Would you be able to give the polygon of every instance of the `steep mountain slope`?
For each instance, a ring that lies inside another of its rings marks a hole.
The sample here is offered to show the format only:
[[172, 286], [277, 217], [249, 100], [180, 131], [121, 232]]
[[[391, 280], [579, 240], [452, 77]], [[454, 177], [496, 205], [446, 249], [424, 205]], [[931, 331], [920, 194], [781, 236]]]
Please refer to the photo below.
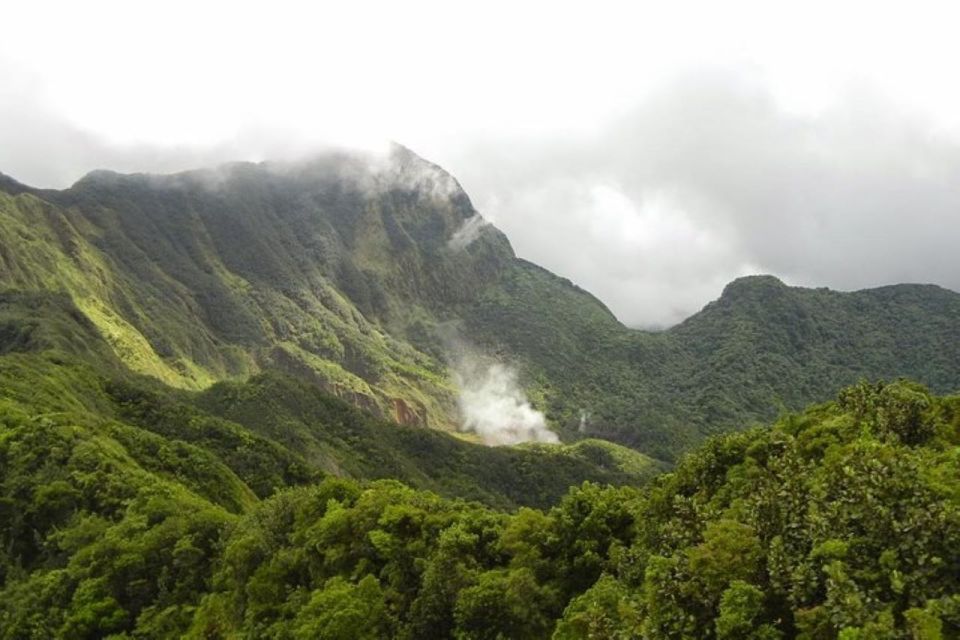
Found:
[[434, 319], [437, 310], [480, 286], [499, 260], [512, 254], [503, 236], [491, 230], [466, 251], [450, 251], [446, 242], [473, 212], [469, 202], [448, 175], [398, 148], [387, 161], [337, 155], [294, 166], [240, 164], [166, 177], [124, 176], [97, 171], [64, 192], [31, 192], [20, 187], [0, 196], [1, 284], [16, 290], [65, 290], [131, 368], [184, 388], [202, 388], [221, 378], [243, 377], [263, 368], [278, 367], [310, 376], [334, 393], [395, 419], [451, 429], [454, 410], [452, 391], [438, 359], [417, 351], [401, 338], [419, 315]]
[[932, 286], [902, 285], [852, 293], [791, 288], [770, 277], [750, 277], [731, 283], [717, 302], [667, 332], [627, 330], [598, 300], [573, 284], [515, 256], [505, 236], [481, 220], [454, 178], [400, 146], [384, 156], [333, 152], [299, 163], [236, 164], [168, 176], [128, 175], [94, 172], [66, 191], [37, 191], [6, 178], [0, 182], [0, 287], [21, 295], [67, 295], [125, 365], [181, 389], [204, 389], [218, 381], [242, 380], [261, 371], [280, 370], [311, 382], [357, 406], [394, 421], [451, 430], [459, 423], [450, 354], [464, 347], [518, 367], [528, 393], [567, 441], [591, 435], [627, 444], [668, 460], [714, 431], [740, 428], [825, 398], [860, 378], [912, 377], [943, 393], [960, 388], [960, 295]]

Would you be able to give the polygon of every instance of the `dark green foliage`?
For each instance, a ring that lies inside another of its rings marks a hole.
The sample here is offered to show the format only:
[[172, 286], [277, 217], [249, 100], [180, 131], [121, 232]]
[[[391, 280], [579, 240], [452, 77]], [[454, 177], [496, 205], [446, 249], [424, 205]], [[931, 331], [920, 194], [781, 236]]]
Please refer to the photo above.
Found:
[[132, 382], [115, 380], [106, 385], [106, 392], [115, 405], [120, 418], [159, 436], [159, 442], [177, 442], [190, 443], [212, 453], [225, 464], [259, 497], [266, 497], [281, 487], [303, 484], [321, 477], [294, 449], [288, 449], [273, 441], [256, 435], [246, 428], [203, 411], [190, 403], [191, 396], [187, 394], [174, 394], [155, 385], [148, 385], [143, 381]]

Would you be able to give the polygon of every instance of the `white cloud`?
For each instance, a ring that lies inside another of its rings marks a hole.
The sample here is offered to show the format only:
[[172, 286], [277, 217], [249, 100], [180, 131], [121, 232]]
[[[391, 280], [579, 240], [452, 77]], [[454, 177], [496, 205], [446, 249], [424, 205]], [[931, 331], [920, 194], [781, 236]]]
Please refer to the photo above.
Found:
[[476, 214], [463, 221], [465, 222], [456, 230], [448, 242], [448, 247], [456, 252], [464, 249], [474, 242], [478, 238], [485, 227], [489, 224], [482, 216]]
[[455, 173], [485, 216], [507, 232], [520, 254], [572, 279], [600, 296], [629, 324], [662, 325], [677, 321], [717, 295], [726, 281], [745, 272], [770, 271], [797, 283], [852, 288], [901, 281], [931, 281], [960, 289], [960, 265], [950, 245], [957, 232], [960, 85], [952, 81], [960, 44], [954, 33], [960, 12], [955, 3], [796, 2], [546, 3], [363, 2], [307, 4], [281, 0], [271, 4], [173, 1], [157, 4], [99, 1], [76, 3], [37, 0], [4, 7], [6, 29], [0, 43], [0, 171], [37, 186], [63, 187], [95, 167], [127, 171], [171, 171], [236, 159], [291, 158], [324, 144], [376, 146], [385, 138], [396, 139]]
[[960, 222], [960, 144], [932, 128], [928, 120], [905, 112], [872, 94], [852, 94], [836, 106], [814, 117], [785, 112], [764, 88], [731, 72], [693, 74], [667, 85], [592, 137], [527, 141], [524, 145], [491, 139], [468, 149], [453, 165], [461, 168], [461, 181], [476, 198], [480, 210], [494, 217], [521, 255], [565, 275], [602, 298], [622, 320], [633, 325], [660, 326], [677, 322], [717, 296], [726, 282], [745, 273], [769, 272], [797, 284], [851, 289], [900, 282], [933, 282], [960, 290], [960, 255], [952, 247]]
[[679, 71], [711, 65], [748, 69], [769, 86], [777, 102], [790, 111], [811, 112], [828, 107], [851, 80], [877, 86], [886, 96], [927, 112], [951, 127], [960, 123], [960, 88], [950, 80], [960, 47], [953, 33], [960, 10], [951, 2], [876, 3], [867, 1], [771, 3], [758, 0], [653, 2], [600, 1], [593, 4], [494, 0], [476, 5], [426, 0], [401, 3], [365, 0], [347, 3], [307, 3], [279, 0], [264, 8], [263, 3], [172, 0], [162, 3], [38, 0], [5, 6], [0, 59], [35, 78], [43, 104], [78, 128], [121, 144], [216, 145], [249, 129], [286, 129], [302, 138], [338, 143], [396, 138], [440, 160], [466, 138], [489, 135], [560, 135], [594, 130]]

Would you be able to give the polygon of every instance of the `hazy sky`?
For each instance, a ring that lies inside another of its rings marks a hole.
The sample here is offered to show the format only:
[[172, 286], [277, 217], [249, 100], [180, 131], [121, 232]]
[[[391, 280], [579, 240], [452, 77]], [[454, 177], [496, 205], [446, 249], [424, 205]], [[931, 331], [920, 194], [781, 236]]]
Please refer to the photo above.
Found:
[[960, 291], [960, 85], [957, 78], [960, 13], [948, 3], [811, 2], [502, 2], [380, 2], [292, 3], [275, 0], [261, 3], [20, 2], [4, 6], [0, 48], [0, 171], [35, 186], [64, 187], [91, 169], [170, 171], [228, 160], [291, 157], [328, 143], [368, 146], [395, 139], [455, 173], [482, 213], [508, 234], [518, 252], [595, 292], [627, 324], [660, 327], [680, 320], [719, 294], [727, 280], [746, 273], [774, 273], [791, 283], [849, 289], [904, 281], [934, 282]]

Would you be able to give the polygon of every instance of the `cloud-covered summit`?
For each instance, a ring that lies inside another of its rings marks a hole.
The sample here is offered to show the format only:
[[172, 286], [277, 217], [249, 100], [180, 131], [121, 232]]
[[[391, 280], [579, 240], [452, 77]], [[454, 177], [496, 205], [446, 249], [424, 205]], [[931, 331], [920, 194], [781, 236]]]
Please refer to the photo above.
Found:
[[[960, 291], [960, 254], [952, 245], [960, 230], [960, 142], [928, 121], [864, 90], [847, 92], [829, 108], [812, 115], [787, 110], [764, 84], [737, 70], [692, 72], [665, 84], [588, 132], [520, 137], [510, 134], [464, 137], [438, 150], [416, 149], [455, 175], [415, 176], [441, 192], [459, 191], [459, 179], [483, 218], [507, 232], [518, 254], [569, 278], [602, 299], [622, 321], [633, 326], [654, 327], [672, 325], [698, 310], [736, 276], [771, 272], [791, 284], [851, 289], [902, 282], [930, 282]], [[7, 88], [0, 112], [0, 169], [23, 183], [42, 187], [65, 186], [93, 168], [164, 173], [240, 160], [287, 160], [311, 154], [324, 145], [288, 130], [254, 126], [217, 145], [159, 147], [147, 144], [119, 144], [87, 131], [50, 111], [31, 91]]]

